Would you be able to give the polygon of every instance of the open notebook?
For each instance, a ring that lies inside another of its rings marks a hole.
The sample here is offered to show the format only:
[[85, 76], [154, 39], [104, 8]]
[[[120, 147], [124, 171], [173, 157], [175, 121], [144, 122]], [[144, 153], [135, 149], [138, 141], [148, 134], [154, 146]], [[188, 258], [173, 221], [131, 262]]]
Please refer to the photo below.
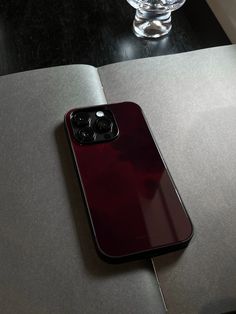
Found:
[[[88, 313], [112, 311], [112, 299], [115, 303], [113, 313], [163, 313], [160, 296], [155, 289], [150, 272], [142, 263], [134, 264], [127, 268], [102, 266], [93, 254], [91, 240], [88, 245], [94, 260], [88, 258], [85, 245], [81, 242], [83, 258], [79, 259], [76, 248], [78, 240], [72, 217], [64, 210], [78, 201], [75, 196], [78, 186], [73, 182], [69, 199], [65, 191], [74, 169], [66, 169], [65, 163], [70, 163], [69, 157], [63, 157], [61, 163], [56, 156], [64, 152], [57, 152], [55, 137], [59, 143], [63, 133], [60, 128], [63, 118], [62, 113], [73, 107], [127, 101], [137, 102], [142, 108], [177, 187], [194, 225], [195, 233], [189, 247], [182, 251], [154, 258], [153, 263], [169, 314], [225, 313], [236, 309], [236, 122], [236, 45], [179, 54], [138, 60], [109, 65], [97, 69], [91, 66], [83, 65], [66, 66], [11, 75], [0, 78], [0, 100], [5, 109], [1, 113], [1, 124], [10, 121], [12, 133], [15, 125], [23, 132], [18, 132], [12, 137], [7, 128], [1, 128], [1, 135], [4, 145], [0, 156], [1, 172], [1, 181], [7, 183], [0, 187], [2, 201], [6, 212], [1, 222], [1, 228], [5, 229], [3, 234], [11, 236], [14, 229], [18, 234], [13, 236], [15, 245], [5, 260], [9, 263], [3, 272], [8, 272], [16, 266], [11, 260], [14, 255], [19, 253], [16, 249], [20, 235], [24, 235], [26, 258], [29, 251], [33, 250], [38, 254], [29, 265], [31, 271], [26, 280], [23, 272], [19, 280], [25, 280], [24, 285], [39, 290], [41, 300], [46, 300], [47, 294], [51, 295], [55, 303], [61, 301], [59, 292], [67, 285], [69, 290], [73, 284], [73, 295], [67, 308], [71, 314], [79, 305], [84, 312], [88, 303], [92, 309]], [[44, 267], [49, 277], [53, 275], [56, 281], [47, 293], [47, 285], [40, 288], [41, 268], [36, 268], [38, 257], [46, 261]], [[20, 212], [8, 211], [9, 205], [24, 209], [24, 221]], [[89, 238], [83, 234], [85, 218], [77, 232], [86, 242]], [[83, 294], [90, 289], [94, 289], [94, 303]], [[17, 115], [12, 115], [16, 103], [21, 103]], [[15, 152], [29, 149], [26, 156], [20, 156]], [[45, 230], [40, 241], [37, 234], [41, 227]], [[26, 176], [29, 183], [26, 189], [21, 184]], [[17, 199], [10, 195], [13, 188], [17, 189]], [[84, 298], [78, 306], [77, 297], [82, 294]], [[64, 255], [69, 255], [66, 269], [64, 263]], [[17, 178], [14, 173], [19, 171], [20, 166], [24, 168]], [[30, 294], [33, 306], [36, 301], [35, 296]], [[60, 167], [66, 177], [64, 182], [63, 175], [57, 171]], [[29, 224], [31, 232], [27, 235], [25, 230]], [[78, 281], [74, 276], [80, 277], [80, 286], [77, 288]], [[21, 267], [28, 268], [23, 259]], [[6, 187], [11, 175], [11, 186]], [[5, 297], [11, 300], [12, 295], [8, 293]], [[36, 137], [37, 141], [32, 142], [32, 134]], [[6, 247], [10, 239], [5, 236]], [[100, 287], [105, 289], [104, 295], [100, 292]], [[43, 305], [53, 308], [47, 301]], [[35, 249], [34, 237], [38, 241]], [[83, 271], [82, 280], [78, 272]], [[1, 251], [6, 254], [1, 243]], [[10, 277], [14, 281], [14, 271]], [[61, 245], [64, 254], [60, 255]], [[22, 122], [27, 121], [27, 128]], [[36, 169], [33, 173], [32, 166]]]

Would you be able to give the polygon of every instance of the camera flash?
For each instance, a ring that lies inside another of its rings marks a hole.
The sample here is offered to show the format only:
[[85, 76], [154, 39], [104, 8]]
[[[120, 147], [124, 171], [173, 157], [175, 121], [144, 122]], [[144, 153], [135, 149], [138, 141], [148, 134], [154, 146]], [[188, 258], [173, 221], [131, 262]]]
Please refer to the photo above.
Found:
[[97, 117], [103, 117], [104, 116], [104, 112], [100, 111], [97, 111], [96, 114]]

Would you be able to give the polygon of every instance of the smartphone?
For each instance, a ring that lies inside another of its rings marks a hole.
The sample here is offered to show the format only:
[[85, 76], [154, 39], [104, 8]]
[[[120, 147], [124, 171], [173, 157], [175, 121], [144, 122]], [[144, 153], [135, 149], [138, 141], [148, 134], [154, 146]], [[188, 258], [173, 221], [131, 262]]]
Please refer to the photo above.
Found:
[[137, 104], [130, 102], [118, 103], [70, 110], [65, 116], [65, 125], [70, 145], [74, 158], [76, 169], [80, 182], [91, 225], [92, 232], [99, 255], [108, 262], [121, 262], [131, 259], [145, 258], [184, 248], [189, 242], [193, 233], [193, 227], [158, 147], [152, 136], [141, 108]]

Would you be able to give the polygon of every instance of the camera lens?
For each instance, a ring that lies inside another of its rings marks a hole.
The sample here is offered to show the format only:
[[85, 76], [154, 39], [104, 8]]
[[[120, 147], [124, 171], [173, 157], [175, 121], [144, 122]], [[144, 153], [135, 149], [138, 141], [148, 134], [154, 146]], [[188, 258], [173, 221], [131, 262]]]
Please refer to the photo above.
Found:
[[75, 112], [73, 115], [73, 121], [77, 127], [84, 127], [89, 126], [90, 120], [89, 115], [85, 112]]
[[102, 118], [97, 119], [95, 125], [95, 130], [99, 133], [106, 133], [110, 131], [113, 125], [112, 121], [109, 119], [105, 117], [100, 117]]
[[82, 129], [78, 132], [77, 136], [78, 138], [78, 140], [82, 143], [86, 143], [93, 142], [95, 137], [95, 134], [92, 128], [90, 127], [86, 127]]

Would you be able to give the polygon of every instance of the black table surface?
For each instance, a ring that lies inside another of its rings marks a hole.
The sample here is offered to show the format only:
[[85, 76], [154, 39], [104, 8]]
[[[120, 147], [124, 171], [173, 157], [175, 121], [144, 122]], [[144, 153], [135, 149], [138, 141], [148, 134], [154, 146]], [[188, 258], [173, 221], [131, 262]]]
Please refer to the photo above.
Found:
[[172, 14], [173, 27], [169, 35], [157, 40], [148, 40], [135, 37], [132, 31], [132, 22], [136, 11], [124, 0], [2, 0], [0, 4], [0, 75], [52, 66], [83, 63], [98, 66], [121, 61], [145, 57], [169, 54], [228, 44], [231, 44], [213, 14], [204, 0], [187, 0], [184, 6]]

